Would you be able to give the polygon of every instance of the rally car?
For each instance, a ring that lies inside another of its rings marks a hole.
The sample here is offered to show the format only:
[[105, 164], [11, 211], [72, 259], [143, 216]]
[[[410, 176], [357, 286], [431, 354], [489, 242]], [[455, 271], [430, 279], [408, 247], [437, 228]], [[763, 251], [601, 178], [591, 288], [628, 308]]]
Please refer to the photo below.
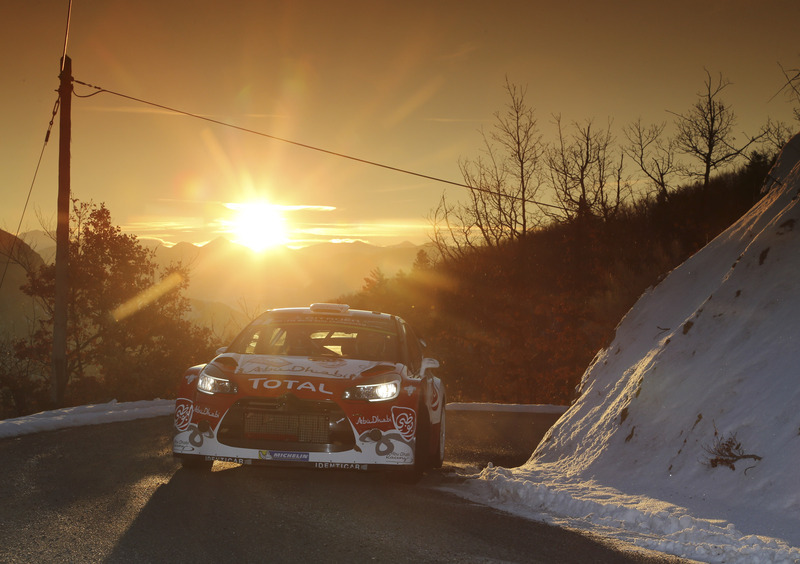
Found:
[[251, 323], [209, 363], [189, 368], [181, 379], [175, 409], [173, 452], [185, 466], [210, 469], [214, 461], [313, 467], [321, 469], [401, 469], [416, 473], [442, 465], [445, 446], [445, 391], [442, 381], [432, 373], [440, 363], [423, 355], [425, 346], [405, 321], [393, 315], [351, 309], [345, 304], [314, 304], [309, 307], [268, 310]]

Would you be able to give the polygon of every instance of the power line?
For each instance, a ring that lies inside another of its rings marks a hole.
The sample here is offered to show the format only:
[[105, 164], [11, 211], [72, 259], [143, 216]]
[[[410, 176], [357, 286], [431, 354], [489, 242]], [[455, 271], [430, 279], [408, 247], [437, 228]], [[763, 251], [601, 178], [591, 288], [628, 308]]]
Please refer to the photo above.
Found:
[[[364, 159], [303, 143], [276, 136], [266, 133], [243, 127], [205, 116], [167, 106], [103, 88], [80, 81], [76, 79], [75, 82], [98, 90], [89, 97], [103, 92], [161, 109], [212, 123], [248, 133], [308, 149], [370, 165], [387, 169], [461, 187], [471, 188], [467, 185], [435, 177]], [[88, 96], [81, 96], [75, 95], [79, 97], [88, 97]]]
[[72, 5], [72, 0], [69, 0], [68, 5], [68, 11], [67, 15], [65, 33], [64, 40], [63, 53], [61, 61], [61, 72], [64, 72], [65, 61], [67, 54], [67, 50], [69, 35], [71, 17]]
[[527, 202], [541, 206], [558, 208], [557, 206], [508, 194], [504, 194], [491, 190], [440, 178], [357, 157], [280, 137], [259, 131], [243, 127], [205, 116], [113, 91], [75, 79], [73, 81], [77, 83], [97, 90], [90, 95], [82, 95], [74, 94], [78, 97], [87, 98], [101, 93], [105, 93], [154, 107], [174, 113], [183, 115], [237, 130], [315, 151], [361, 163], [446, 184], [469, 189], [475, 191]]
[[54, 125], [55, 116], [57, 115], [61, 97], [57, 97], [52, 112], [51, 119], [48, 126], [43, 144], [29, 189], [27, 196], [16, 231], [10, 245], [7, 258], [0, 281], [0, 288], [2, 288], [13, 254], [14, 248], [18, 239], [22, 225], [36, 180], [42, 161], [45, 149], [49, 141], [50, 135]]
[[[54, 125], [54, 121], [58, 111], [60, 103], [60, 94], [54, 104], [50, 121], [46, 133], [45, 138], [37, 163], [31, 183], [16, 231], [9, 247], [9, 252], [0, 281], [0, 288], [2, 288], [13, 254], [14, 248], [18, 239], [37, 176], [41, 165], [45, 149], [49, 141], [50, 135]], [[66, 22], [60, 70], [63, 74], [66, 62], [72, 7], [72, 0], [69, 0]]]

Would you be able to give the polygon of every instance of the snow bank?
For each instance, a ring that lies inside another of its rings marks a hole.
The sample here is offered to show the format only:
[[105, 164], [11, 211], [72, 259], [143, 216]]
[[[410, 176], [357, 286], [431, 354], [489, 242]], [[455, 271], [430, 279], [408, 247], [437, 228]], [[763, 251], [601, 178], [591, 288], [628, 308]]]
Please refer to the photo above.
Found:
[[770, 176], [765, 197], [740, 220], [644, 295], [618, 326], [615, 340], [607, 349], [600, 351], [582, 378], [579, 399], [556, 424], [524, 466], [515, 469], [487, 468], [468, 485], [468, 496], [520, 513], [612, 533], [637, 545], [706, 562], [800, 562], [800, 348], [800, 163], [800, 139], [798, 135], [785, 147]]
[[48, 431], [71, 427], [99, 424], [159, 416], [170, 415], [174, 413], [175, 400], [162, 400], [158, 399], [151, 401], [140, 401], [119, 403], [115, 400], [105, 404], [90, 405], [67, 408], [43, 412], [23, 417], [0, 420], [0, 438], [9, 438], [44, 431]]
[[[170, 415], [174, 413], [174, 400], [157, 400], [118, 403], [115, 399], [108, 403], [59, 409], [11, 419], [0, 420], [0, 439], [14, 437], [44, 431], [51, 431], [71, 427]], [[559, 414], [566, 412], [567, 406], [511, 404], [476, 403], [448, 403], [447, 411], [485, 411]]]

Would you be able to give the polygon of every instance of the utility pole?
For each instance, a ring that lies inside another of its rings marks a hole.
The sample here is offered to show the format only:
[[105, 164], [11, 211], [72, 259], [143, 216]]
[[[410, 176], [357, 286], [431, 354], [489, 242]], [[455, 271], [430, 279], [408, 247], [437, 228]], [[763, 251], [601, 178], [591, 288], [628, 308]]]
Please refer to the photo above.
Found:
[[67, 380], [67, 328], [69, 288], [69, 219], [70, 197], [70, 154], [71, 132], [71, 98], [73, 89], [72, 64], [71, 59], [65, 54], [62, 60], [59, 93], [60, 107], [59, 136], [59, 159], [55, 275], [55, 302], [53, 336], [51, 392], [50, 397], [53, 407], [61, 407]]

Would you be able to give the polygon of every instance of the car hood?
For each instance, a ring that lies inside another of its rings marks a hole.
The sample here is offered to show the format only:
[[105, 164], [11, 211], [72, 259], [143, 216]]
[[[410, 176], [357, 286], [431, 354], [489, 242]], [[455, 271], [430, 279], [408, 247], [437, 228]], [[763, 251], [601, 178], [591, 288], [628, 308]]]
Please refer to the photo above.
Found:
[[[383, 366], [388, 370], [391, 366], [396, 372], [402, 372], [403, 365], [384, 362], [349, 359], [318, 357], [297, 357], [227, 353], [215, 359], [215, 363], [223, 363], [234, 369], [234, 374], [246, 376], [256, 375], [275, 376], [300, 376], [324, 378], [340, 380], [351, 380], [356, 379], [367, 373], [373, 372], [374, 367]], [[235, 367], [231, 366], [235, 361]]]

